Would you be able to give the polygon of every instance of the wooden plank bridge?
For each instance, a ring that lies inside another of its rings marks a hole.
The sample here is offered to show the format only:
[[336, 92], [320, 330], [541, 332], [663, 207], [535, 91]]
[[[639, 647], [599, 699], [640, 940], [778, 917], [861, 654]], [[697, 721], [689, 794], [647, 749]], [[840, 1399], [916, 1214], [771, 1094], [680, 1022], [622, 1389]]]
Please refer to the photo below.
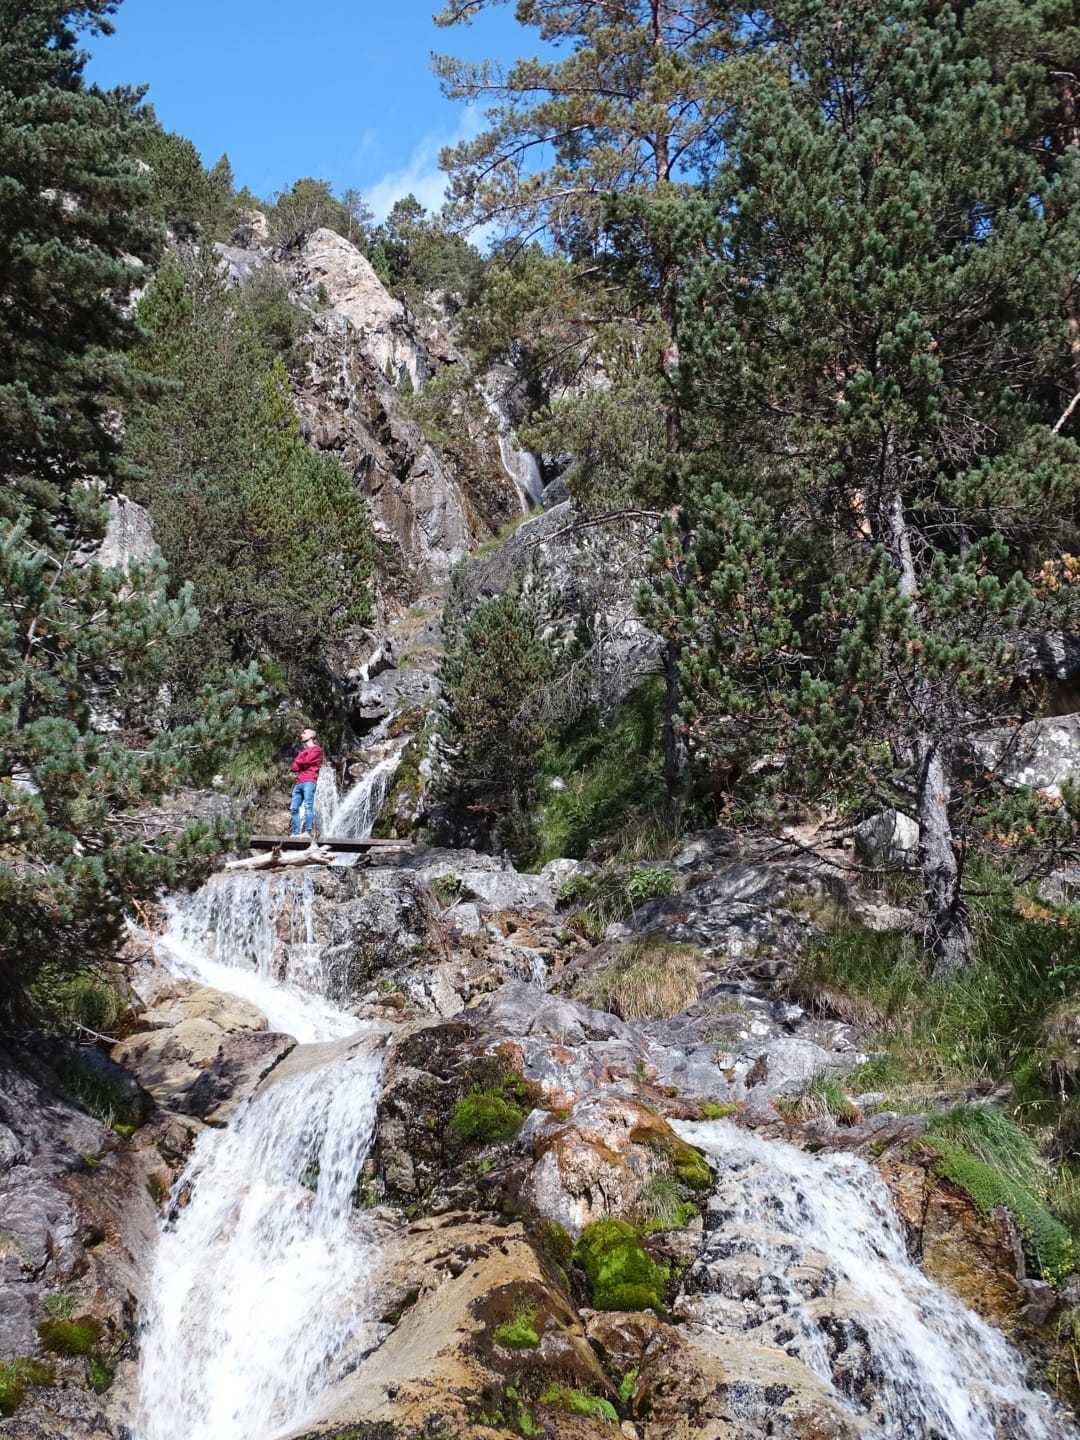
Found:
[[417, 847], [413, 842], [397, 840], [364, 838], [254, 835], [249, 842], [254, 854], [249, 858], [226, 863], [226, 870], [273, 870], [314, 865], [332, 865], [336, 856], [350, 854], [358, 856], [357, 863], [370, 862], [375, 856], [412, 851]]

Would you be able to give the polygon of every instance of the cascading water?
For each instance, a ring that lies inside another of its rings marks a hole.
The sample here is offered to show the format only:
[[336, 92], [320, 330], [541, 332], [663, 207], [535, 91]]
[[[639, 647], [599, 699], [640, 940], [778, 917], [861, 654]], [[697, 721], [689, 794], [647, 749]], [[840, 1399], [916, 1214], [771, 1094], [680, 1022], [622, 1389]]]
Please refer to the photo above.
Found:
[[810, 1155], [782, 1142], [763, 1140], [729, 1123], [676, 1123], [677, 1132], [716, 1159], [719, 1179], [707, 1211], [705, 1245], [684, 1281], [681, 1311], [715, 1331], [747, 1335], [798, 1358], [822, 1380], [841, 1406], [863, 1417], [874, 1440], [1006, 1440], [1066, 1440], [1077, 1433], [1060, 1418], [1048, 1398], [1027, 1388], [1022, 1361], [1003, 1336], [928, 1278], [908, 1257], [903, 1229], [883, 1180], [864, 1160], [849, 1154]]
[[356, 783], [337, 807], [328, 823], [327, 833], [338, 839], [363, 839], [369, 837], [385, 802], [409, 737], [404, 737]]
[[139, 1440], [267, 1440], [305, 1419], [322, 1389], [360, 1359], [378, 1339], [377, 1327], [364, 1308], [375, 1247], [354, 1212], [354, 1191], [373, 1134], [380, 1067], [377, 1050], [364, 1051], [269, 1086], [245, 1107], [229, 1129], [202, 1135], [179, 1186], [192, 1197], [184, 1208], [175, 1209], [161, 1239], [152, 1279], [143, 1335], [139, 1390]]
[[346, 1036], [356, 1028], [356, 1021], [325, 999], [330, 989], [314, 927], [314, 888], [311, 874], [236, 874], [218, 875], [194, 894], [172, 897], [167, 906], [168, 924], [156, 947], [165, 966], [179, 975], [249, 1000], [264, 1012], [272, 1029], [291, 1034], [304, 1043]]
[[378, 1328], [365, 1307], [376, 1251], [355, 1204], [355, 1189], [373, 1136], [381, 1066], [380, 1038], [319, 994], [320, 973], [287, 960], [288, 984], [273, 977], [275, 948], [313, 945], [312, 888], [309, 876], [220, 876], [195, 896], [175, 899], [158, 955], [170, 969], [256, 1002], [273, 1026], [306, 1042], [338, 1042], [314, 1048], [296, 1072], [266, 1083], [241, 1109], [229, 1129], [204, 1132], [175, 1190], [150, 1279], [142, 1333], [136, 1440], [270, 1440], [307, 1418], [322, 1389], [357, 1363], [378, 1339]]

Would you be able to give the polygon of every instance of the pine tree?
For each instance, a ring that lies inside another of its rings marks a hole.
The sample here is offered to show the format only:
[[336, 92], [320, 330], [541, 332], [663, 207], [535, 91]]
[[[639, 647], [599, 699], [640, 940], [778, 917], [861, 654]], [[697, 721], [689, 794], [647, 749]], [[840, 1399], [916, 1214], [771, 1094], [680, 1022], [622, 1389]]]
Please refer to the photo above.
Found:
[[709, 251], [688, 282], [680, 341], [688, 428], [698, 450], [679, 474], [684, 503], [679, 525], [668, 525], [645, 612], [680, 644], [687, 716], [700, 757], [727, 771], [752, 807], [775, 795], [843, 797], [852, 807], [895, 805], [918, 820], [930, 943], [939, 976], [951, 974], [972, 956], [963, 896], [964, 864], [973, 845], [1027, 843], [1050, 854], [1073, 841], [1068, 813], [996, 798], [997, 776], [964, 771], [968, 739], [992, 723], [1021, 721], [1034, 699], [1018, 685], [1016, 655], [1025, 633], [1076, 621], [1077, 444], [1060, 424], [1072, 386], [1063, 296], [1080, 250], [1079, 157], [1064, 155], [1050, 168], [1027, 138], [1043, 124], [1024, 85], [983, 48], [977, 12], [913, 0], [875, 0], [853, 13], [829, 3], [772, 6], [793, 64], [787, 78], [758, 88], [731, 139], [732, 163], [708, 202], [687, 215], [687, 232]]
[[[28, 502], [40, 517], [57, 516], [77, 503], [71, 489], [89, 475], [104, 479], [118, 472], [118, 429], [108, 418], [130, 392], [130, 377], [122, 357], [135, 328], [124, 302], [142, 278], [141, 265], [154, 259], [161, 238], [146, 210], [147, 184], [134, 161], [138, 94], [129, 91], [104, 93], [85, 88], [79, 31], [109, 32], [114, 4], [101, 0], [72, 5], [53, 0], [2, 0], [0, 7], [0, 387], [0, 515], [11, 521]], [[95, 523], [83, 512], [79, 523]]]
[[444, 740], [449, 761], [440, 790], [456, 815], [476, 831], [481, 840], [497, 839], [520, 859], [533, 847], [528, 818], [535, 802], [535, 783], [547, 735], [541, 716], [541, 692], [555, 671], [554, 655], [543, 637], [542, 612], [534, 596], [509, 593], [476, 604], [462, 625], [450, 633], [440, 676], [446, 710]]
[[304, 443], [282, 360], [268, 349], [265, 336], [279, 333], [280, 325], [263, 325], [265, 292], [258, 286], [231, 291], [212, 251], [191, 259], [171, 258], [162, 267], [138, 309], [146, 333], [136, 355], [146, 375], [155, 379], [158, 393], [131, 416], [127, 436], [128, 454], [143, 473], [133, 492], [148, 508], [175, 588], [189, 581], [206, 620], [198, 638], [184, 650], [176, 701], [182, 708], [203, 683], [236, 662], [273, 661], [318, 714], [334, 701], [318, 660], [328, 638], [370, 616], [373, 547], [365, 502], [335, 457], [319, 455]]
[[123, 472], [114, 407], [129, 403], [133, 387], [125, 353], [135, 331], [125, 303], [158, 242], [146, 184], [133, 160], [135, 94], [90, 92], [83, 88], [79, 30], [107, 31], [114, 3], [69, 5], [23, 0], [0, 5], [0, 308], [5, 318], [0, 339], [0, 639], [0, 955], [7, 1011], [21, 1007], [25, 981], [44, 965], [60, 971], [90, 964], [118, 940], [129, 904], [191, 879], [222, 846], [223, 830], [196, 824], [164, 844], [149, 844], [132, 812], [191, 779], [206, 778], [232, 740], [252, 721], [257, 696], [252, 675], [236, 677], [200, 700], [188, 725], [163, 732], [154, 715], [170, 648], [193, 631], [197, 619], [188, 590], [168, 598], [160, 564], [105, 571], [93, 559], [104, 526], [107, 490]]

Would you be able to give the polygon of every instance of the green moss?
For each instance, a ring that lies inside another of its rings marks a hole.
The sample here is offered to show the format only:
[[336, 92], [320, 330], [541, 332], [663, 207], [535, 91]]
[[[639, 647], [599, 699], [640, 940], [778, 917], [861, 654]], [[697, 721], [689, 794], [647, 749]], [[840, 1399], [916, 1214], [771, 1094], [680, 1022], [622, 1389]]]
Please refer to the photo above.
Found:
[[100, 1323], [92, 1317], [85, 1316], [78, 1319], [54, 1319], [43, 1322], [38, 1326], [38, 1333], [45, 1348], [57, 1354], [68, 1356], [89, 1356], [95, 1353], [101, 1331]]
[[633, 1367], [622, 1376], [618, 1390], [620, 1401], [625, 1405], [630, 1402], [636, 1388], [639, 1371], [638, 1367]]
[[584, 1229], [572, 1256], [585, 1274], [593, 1307], [605, 1310], [663, 1309], [664, 1290], [668, 1279], [668, 1271], [657, 1264], [643, 1249], [638, 1231], [627, 1222], [616, 1219], [606, 1219], [594, 1223]]
[[451, 1126], [457, 1136], [464, 1141], [488, 1144], [510, 1141], [516, 1134], [525, 1120], [525, 1112], [497, 1091], [475, 1091], [458, 1101], [451, 1116]]
[[535, 1327], [537, 1312], [535, 1308], [521, 1308], [512, 1319], [498, 1326], [493, 1334], [497, 1344], [510, 1349], [532, 1349], [539, 1346], [540, 1337]]
[[89, 1380], [90, 1388], [97, 1394], [104, 1394], [110, 1387], [114, 1378], [114, 1372], [111, 1366], [97, 1356], [92, 1356], [89, 1361]]
[[539, 1403], [554, 1405], [572, 1414], [592, 1418], [600, 1418], [618, 1424], [618, 1414], [613, 1404], [606, 1398], [558, 1385], [551, 1385], [539, 1397]]
[[672, 1163], [675, 1174], [683, 1184], [696, 1191], [711, 1191], [715, 1183], [714, 1173], [701, 1151], [680, 1140], [672, 1153]]
[[574, 1248], [574, 1241], [568, 1232], [559, 1223], [552, 1221], [542, 1221], [537, 1230], [537, 1247], [542, 1255], [553, 1264], [564, 1269], [569, 1264]]
[[704, 1118], [710, 1120], [724, 1118], [737, 1112], [737, 1104], [707, 1102], [702, 1103], [699, 1107]]
[[51, 1385], [55, 1377], [52, 1367], [43, 1362], [32, 1359], [16, 1359], [0, 1364], [0, 1416], [10, 1416], [15, 1412], [25, 1397], [26, 1390], [31, 1387]]
[[928, 1135], [924, 1140], [937, 1154], [936, 1168], [941, 1175], [969, 1195], [983, 1215], [1000, 1205], [1008, 1209], [1022, 1237], [1025, 1253], [1044, 1279], [1056, 1284], [1076, 1268], [1076, 1255], [1072, 1236], [1031, 1191], [1007, 1174], [978, 1158], [951, 1140], [940, 1135]]
[[1047, 1169], [1040, 1158], [1033, 1138], [1010, 1118], [991, 1105], [962, 1104], [933, 1117], [928, 1126], [928, 1133], [952, 1142], [1024, 1187], [1037, 1193], [1044, 1187]]

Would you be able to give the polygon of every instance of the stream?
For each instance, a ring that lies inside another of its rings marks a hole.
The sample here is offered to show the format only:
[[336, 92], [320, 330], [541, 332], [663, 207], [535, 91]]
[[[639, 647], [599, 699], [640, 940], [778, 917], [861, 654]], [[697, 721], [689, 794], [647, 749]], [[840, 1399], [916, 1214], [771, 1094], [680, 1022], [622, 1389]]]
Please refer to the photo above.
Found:
[[[171, 1196], [152, 1270], [143, 1320], [135, 1440], [275, 1440], [316, 1417], [324, 1390], [358, 1365], [383, 1337], [369, 1300], [379, 1249], [355, 1194], [374, 1135], [385, 1035], [334, 1004], [315, 936], [309, 875], [219, 875], [195, 895], [174, 898], [156, 953], [170, 971], [255, 1003], [275, 1030], [293, 1035], [301, 1043], [223, 1129], [205, 1130]], [[1003, 1337], [923, 1273], [908, 1255], [904, 1231], [882, 1179], [863, 1159], [843, 1153], [813, 1155], [724, 1122], [686, 1123], [674, 1127], [710, 1157], [718, 1177], [705, 1217], [705, 1242], [683, 1281], [678, 1313], [721, 1337], [755, 1341], [802, 1363], [875, 1440], [1063, 1440], [1076, 1435], [1047, 1397], [1028, 1388], [1022, 1360]], [[388, 757], [337, 807], [376, 812]]]

